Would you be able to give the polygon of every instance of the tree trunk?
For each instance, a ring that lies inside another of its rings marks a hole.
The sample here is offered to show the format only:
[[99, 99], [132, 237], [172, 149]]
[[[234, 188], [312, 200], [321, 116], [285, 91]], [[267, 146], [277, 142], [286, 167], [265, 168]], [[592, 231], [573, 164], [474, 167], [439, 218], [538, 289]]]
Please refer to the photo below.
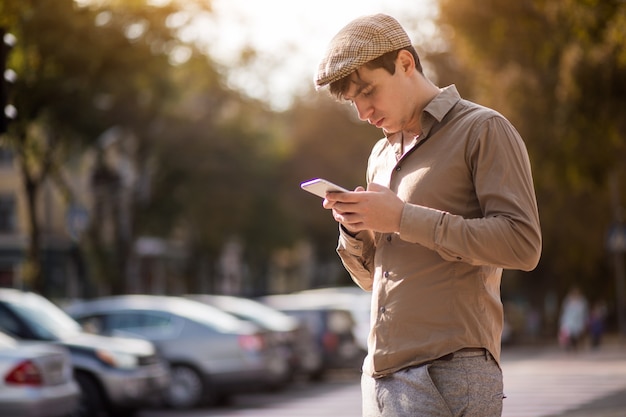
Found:
[[24, 286], [40, 294], [44, 294], [45, 288], [42, 272], [41, 261], [41, 251], [40, 226], [37, 217], [37, 195], [39, 188], [39, 183], [33, 179], [23, 161], [20, 161], [22, 171], [22, 175], [27, 205], [28, 229], [28, 240], [23, 267], [22, 277]]

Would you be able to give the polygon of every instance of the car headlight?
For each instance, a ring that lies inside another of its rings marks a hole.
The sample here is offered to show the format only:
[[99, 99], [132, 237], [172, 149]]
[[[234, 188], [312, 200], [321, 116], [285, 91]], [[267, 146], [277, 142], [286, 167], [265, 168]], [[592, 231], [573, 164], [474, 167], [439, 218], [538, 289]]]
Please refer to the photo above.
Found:
[[121, 369], [135, 369], [138, 365], [138, 358], [134, 355], [121, 352], [110, 351], [110, 350], [99, 349], [95, 351], [97, 356], [101, 361], [113, 367]]

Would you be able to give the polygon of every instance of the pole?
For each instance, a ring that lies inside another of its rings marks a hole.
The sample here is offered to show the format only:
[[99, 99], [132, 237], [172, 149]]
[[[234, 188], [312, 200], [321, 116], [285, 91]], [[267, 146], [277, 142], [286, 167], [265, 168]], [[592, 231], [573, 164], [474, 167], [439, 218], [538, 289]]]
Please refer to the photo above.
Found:
[[[621, 340], [626, 334], [626, 281], [623, 258], [624, 254], [624, 247], [617, 247], [612, 250], [615, 277], [617, 310], [618, 328]], [[610, 175], [609, 182], [613, 212], [614, 225], [619, 228], [621, 234], [623, 222], [622, 208], [620, 200], [618, 175], [620, 171], [616, 170]]]

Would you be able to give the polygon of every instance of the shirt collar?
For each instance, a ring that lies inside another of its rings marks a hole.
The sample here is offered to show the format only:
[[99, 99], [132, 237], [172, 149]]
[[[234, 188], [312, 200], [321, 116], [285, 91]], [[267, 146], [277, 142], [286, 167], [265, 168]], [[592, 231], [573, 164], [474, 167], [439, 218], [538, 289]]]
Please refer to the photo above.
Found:
[[421, 116], [421, 124], [423, 133], [422, 137], [427, 137], [435, 123], [441, 122], [446, 115], [461, 98], [454, 84], [453, 84], [442, 89], [440, 93], [426, 106]]
[[[420, 135], [420, 139], [428, 137], [430, 131], [437, 121], [439, 123], [461, 98], [454, 84], [453, 84], [446, 87], [442, 88], [440, 93], [427, 104], [422, 113], [421, 118], [422, 134]], [[386, 136], [389, 142], [393, 144], [402, 138], [402, 132], [396, 132]]]

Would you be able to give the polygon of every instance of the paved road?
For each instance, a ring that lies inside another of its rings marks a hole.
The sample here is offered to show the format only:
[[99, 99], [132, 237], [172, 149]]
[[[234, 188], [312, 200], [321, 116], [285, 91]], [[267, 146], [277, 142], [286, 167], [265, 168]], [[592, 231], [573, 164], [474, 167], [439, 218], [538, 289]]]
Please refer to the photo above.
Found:
[[[502, 417], [626, 417], [626, 344], [614, 342], [601, 347], [598, 351], [585, 350], [574, 354], [561, 351], [556, 346], [540, 347], [508, 348], [503, 353], [503, 367], [506, 397]], [[361, 412], [358, 376], [357, 372], [343, 372], [335, 375], [327, 382], [320, 384], [298, 383], [283, 392], [268, 394], [255, 394], [235, 397], [231, 406], [182, 412], [159, 410], [147, 410], [138, 417], [322, 417], [327, 416], [360, 417]]]

